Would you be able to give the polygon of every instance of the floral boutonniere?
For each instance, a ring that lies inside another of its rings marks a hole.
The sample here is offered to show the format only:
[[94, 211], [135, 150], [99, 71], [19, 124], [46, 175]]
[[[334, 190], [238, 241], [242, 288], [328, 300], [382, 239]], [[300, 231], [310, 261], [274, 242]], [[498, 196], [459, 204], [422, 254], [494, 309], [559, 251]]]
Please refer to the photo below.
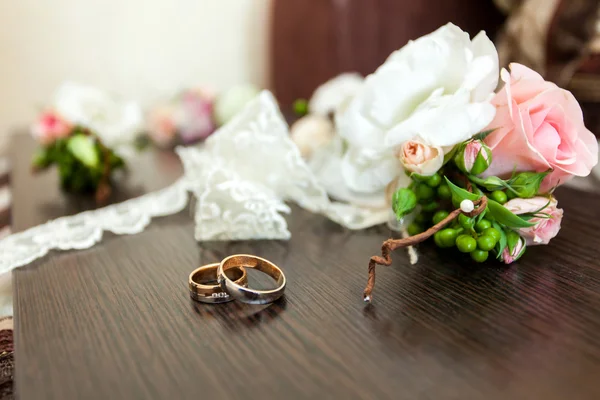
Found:
[[[398, 189], [393, 196], [392, 209], [400, 221], [410, 215], [415, 218], [408, 228], [409, 238], [384, 241], [381, 256], [372, 257], [369, 266], [369, 281], [364, 294], [366, 301], [370, 300], [374, 282], [375, 264], [391, 265], [390, 250], [414, 244], [432, 237], [437, 246], [443, 248], [456, 248], [459, 252], [468, 254], [476, 262], [483, 262], [493, 257], [507, 264], [513, 263], [525, 254], [527, 246], [546, 245], [559, 233], [563, 212], [553, 194], [555, 188], [576, 176], [587, 176], [598, 161], [598, 143], [595, 137], [584, 125], [581, 107], [571, 93], [542, 78], [539, 74], [520, 64], [511, 64], [510, 71], [502, 70], [501, 75], [504, 86], [489, 102], [494, 108], [493, 118], [481, 132], [449, 149], [435, 146], [436, 138], [445, 135], [446, 129], [441, 129], [430, 138], [422, 138], [417, 130], [414, 137], [399, 144], [397, 152], [402, 168], [412, 178], [408, 187]], [[461, 124], [458, 120], [449, 119], [448, 123]]]
[[[405, 233], [404, 239], [389, 239], [382, 244], [382, 255], [370, 258], [368, 284], [364, 293], [365, 300], [370, 301], [375, 279], [375, 265], [391, 265], [391, 251], [430, 239], [439, 247], [456, 249], [455, 256], [463, 252], [475, 262], [495, 259], [508, 264], [521, 258], [529, 246], [546, 244], [559, 233], [563, 213], [553, 194], [554, 189], [575, 176], [587, 176], [598, 161], [598, 141], [584, 125], [581, 107], [571, 93], [544, 79], [537, 73], [522, 65], [514, 64], [500, 72], [496, 48], [483, 31], [473, 38], [453, 24], [447, 24], [434, 32], [409, 43], [403, 48], [391, 54], [382, 66], [363, 80], [343, 75], [318, 88], [307, 108], [311, 119], [317, 117], [319, 109], [312, 104], [335, 104], [333, 126], [323, 130], [323, 146], [303, 129], [292, 130], [293, 137], [300, 148], [306, 142], [312, 146], [305, 155], [331, 196], [357, 206], [373, 208], [387, 207]], [[504, 86], [495, 93], [500, 77]]]
[[142, 126], [142, 115], [140, 107], [136, 103], [120, 101], [95, 88], [69, 83], [59, 88], [53, 103], [39, 117], [32, 127], [32, 134], [41, 146], [33, 160], [33, 167], [36, 172], [56, 164], [59, 170], [60, 182], [64, 190], [75, 193], [94, 193], [98, 204], [105, 203], [112, 190], [111, 177], [115, 171], [125, 166], [124, 157], [132, 152], [136, 138]]

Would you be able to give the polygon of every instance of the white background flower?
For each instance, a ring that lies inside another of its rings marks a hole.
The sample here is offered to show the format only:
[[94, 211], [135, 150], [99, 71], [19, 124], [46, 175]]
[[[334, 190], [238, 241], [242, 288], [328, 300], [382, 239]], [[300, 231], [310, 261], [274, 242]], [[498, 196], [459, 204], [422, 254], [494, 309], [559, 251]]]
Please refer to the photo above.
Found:
[[395, 150], [406, 141], [414, 139], [430, 146], [442, 147], [447, 151], [457, 144], [466, 140], [486, 127], [494, 117], [495, 109], [489, 102], [498, 81], [498, 57], [494, 45], [482, 31], [471, 41], [468, 34], [453, 24], [447, 24], [436, 31], [409, 43], [403, 48], [393, 53], [377, 71], [368, 77], [356, 95], [345, 109], [336, 115], [336, 123], [340, 135], [346, 140], [349, 147], [342, 162], [342, 175], [347, 186], [354, 191], [365, 193], [382, 192], [385, 187], [402, 173], [402, 168], [396, 157]]
[[364, 79], [360, 74], [348, 72], [338, 75], [317, 88], [310, 99], [309, 106], [309, 113], [324, 116], [328, 116], [329, 113], [334, 113], [346, 106], [348, 101], [357, 93], [362, 86]]
[[118, 150], [120, 146], [130, 146], [141, 131], [143, 124], [142, 110], [137, 103], [122, 101], [111, 96], [107, 93], [94, 87], [71, 83], [65, 83], [57, 91], [54, 102], [54, 109], [63, 117], [70, 122], [87, 128], [94, 132], [102, 141], [105, 145], [113, 149]]

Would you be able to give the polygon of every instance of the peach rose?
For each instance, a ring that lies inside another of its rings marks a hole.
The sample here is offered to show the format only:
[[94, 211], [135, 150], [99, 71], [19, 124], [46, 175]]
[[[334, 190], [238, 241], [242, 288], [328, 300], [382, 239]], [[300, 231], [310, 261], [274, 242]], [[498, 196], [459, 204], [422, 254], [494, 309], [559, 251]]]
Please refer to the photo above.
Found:
[[431, 146], [415, 140], [411, 140], [403, 143], [399, 152], [399, 158], [404, 168], [419, 175], [428, 176], [434, 175], [443, 165], [444, 157], [444, 153], [442, 148], [435, 146]]
[[162, 105], [155, 108], [151, 111], [148, 117], [148, 132], [151, 139], [155, 144], [161, 147], [166, 147], [170, 146], [175, 142], [178, 129], [179, 120], [177, 111], [175, 107]]
[[48, 145], [52, 143], [57, 139], [66, 137], [71, 133], [73, 126], [65, 120], [57, 113], [53, 111], [46, 111], [41, 115], [32, 128], [32, 134], [38, 141], [44, 145]]
[[544, 193], [575, 176], [587, 176], [598, 161], [598, 144], [594, 136], [584, 125], [582, 111], [577, 101], [569, 91], [560, 88], [553, 83], [546, 81], [537, 73], [522, 65], [514, 63], [510, 65], [511, 73], [503, 69], [501, 76], [505, 84], [504, 88], [496, 94], [492, 102], [497, 108], [496, 116], [487, 129], [497, 129], [484, 140], [492, 150], [493, 162], [482, 176], [509, 176], [515, 169], [519, 172], [528, 171], [542, 172], [550, 169], [554, 170], [543, 181], [540, 188], [540, 193]]
[[529, 220], [529, 222], [535, 224], [533, 227], [519, 229], [520, 234], [526, 241], [527, 245], [531, 245], [548, 244], [550, 240], [556, 236], [559, 232], [563, 213], [562, 209], [557, 208], [557, 201], [553, 196], [550, 200], [545, 197], [536, 197], [528, 199], [516, 198], [511, 200], [504, 204], [507, 209], [515, 214], [533, 213], [540, 214], [546, 214], [546, 217], [536, 217]]

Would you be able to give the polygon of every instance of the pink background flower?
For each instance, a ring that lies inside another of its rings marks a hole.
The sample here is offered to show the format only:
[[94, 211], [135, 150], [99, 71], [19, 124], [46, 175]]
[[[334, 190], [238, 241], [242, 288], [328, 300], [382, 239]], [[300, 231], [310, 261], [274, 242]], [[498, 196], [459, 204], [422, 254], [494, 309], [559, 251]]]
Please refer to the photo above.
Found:
[[148, 121], [148, 127], [149, 135], [153, 142], [162, 147], [169, 147], [180, 141], [185, 144], [192, 143], [207, 137], [215, 131], [216, 127], [213, 116], [214, 96], [211, 91], [204, 89], [192, 90], [186, 90], [170, 102], [164, 104], [160, 104], [150, 111]]
[[548, 244], [550, 240], [556, 236], [560, 230], [563, 213], [562, 209], [557, 208], [557, 200], [554, 198], [549, 199], [545, 197], [536, 197], [528, 199], [515, 198], [504, 204], [507, 209], [517, 215], [526, 213], [547, 214], [549, 218], [532, 218], [529, 222], [536, 225], [528, 228], [523, 228], [519, 230], [520, 235], [526, 239], [527, 245], [531, 245]]
[[45, 145], [51, 144], [56, 140], [60, 138], [66, 137], [71, 133], [72, 125], [55, 112], [51, 110], [49, 110], [42, 113], [32, 128], [32, 134], [39, 142]]
[[181, 101], [182, 113], [183, 118], [180, 133], [181, 138], [184, 143], [191, 143], [199, 140], [204, 139], [214, 132], [216, 126], [213, 117], [213, 105], [214, 103], [212, 95], [201, 90], [191, 90], [183, 93]]
[[546, 177], [542, 184], [539, 192], [543, 193], [575, 176], [587, 176], [598, 161], [598, 144], [594, 136], [584, 125], [582, 111], [577, 101], [570, 92], [560, 88], [553, 83], [546, 81], [537, 73], [523, 65], [512, 63], [510, 76], [506, 70], [502, 70], [502, 79], [506, 82], [505, 86], [494, 98], [492, 102], [497, 108], [496, 116], [487, 129], [497, 129], [484, 140], [492, 150], [493, 162], [483, 176], [509, 176], [514, 170], [542, 172], [552, 167], [553, 172]]
[[168, 147], [174, 143], [178, 131], [176, 111], [174, 107], [170, 106], [159, 106], [152, 110], [148, 118], [148, 129], [149, 135], [153, 142], [159, 146], [164, 147]]

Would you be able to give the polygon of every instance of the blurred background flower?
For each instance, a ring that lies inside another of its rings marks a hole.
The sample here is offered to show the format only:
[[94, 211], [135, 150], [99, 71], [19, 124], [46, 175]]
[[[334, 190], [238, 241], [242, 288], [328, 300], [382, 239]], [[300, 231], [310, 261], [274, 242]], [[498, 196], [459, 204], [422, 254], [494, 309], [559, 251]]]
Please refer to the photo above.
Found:
[[148, 113], [147, 122], [147, 132], [152, 141], [160, 147], [171, 147], [177, 144], [189, 144], [204, 139], [214, 132], [216, 126], [213, 113], [214, 103], [214, 96], [210, 90], [204, 89], [188, 89], [179, 94], [169, 101], [155, 105]]
[[131, 148], [137, 137], [141, 134], [143, 127], [143, 115], [140, 105], [132, 101], [125, 101], [98, 88], [72, 82], [68, 82], [60, 86], [54, 98], [53, 107], [59, 115], [73, 125], [77, 125], [90, 130], [108, 147], [129, 156]]

